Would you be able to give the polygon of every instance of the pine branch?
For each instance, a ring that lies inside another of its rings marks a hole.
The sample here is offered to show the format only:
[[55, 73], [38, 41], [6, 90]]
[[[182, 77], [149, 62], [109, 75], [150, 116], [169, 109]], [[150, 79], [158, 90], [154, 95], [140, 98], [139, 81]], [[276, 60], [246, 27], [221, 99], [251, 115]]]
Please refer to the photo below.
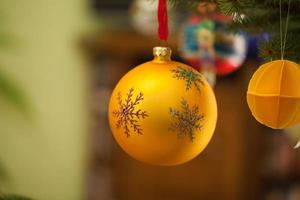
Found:
[[245, 11], [246, 9], [255, 7], [255, 1], [253, 0], [218, 0], [217, 2], [220, 9], [222, 13], [223, 13], [226, 15], [231, 16], [238, 22], [243, 22], [247, 16], [246, 14], [245, 16]]
[[[260, 55], [265, 61], [269, 61], [279, 59], [281, 59], [281, 48], [280, 39], [279, 35], [275, 35], [268, 41], [260, 43], [259, 49]], [[284, 55], [284, 59], [292, 60], [295, 61], [299, 61], [299, 54], [297, 53], [300, 48], [300, 39], [290, 34], [287, 38], [285, 50]]]
[[199, 2], [200, 1], [194, 0], [168, 0], [169, 4], [170, 5], [174, 7], [181, 7], [192, 8], [196, 8]]

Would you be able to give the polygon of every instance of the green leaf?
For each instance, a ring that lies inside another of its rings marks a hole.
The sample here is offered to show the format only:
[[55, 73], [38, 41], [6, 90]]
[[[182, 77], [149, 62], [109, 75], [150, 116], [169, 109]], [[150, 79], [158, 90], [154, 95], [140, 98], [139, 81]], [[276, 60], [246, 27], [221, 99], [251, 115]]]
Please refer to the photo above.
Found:
[[33, 199], [29, 198], [17, 195], [11, 194], [4, 194], [0, 195], [0, 200], [31, 200]]
[[24, 94], [22, 92], [13, 81], [8, 78], [5, 74], [0, 71], [0, 97], [2, 97], [6, 99], [6, 100], [10, 102], [20, 110], [24, 112], [27, 112], [27, 103], [25, 100]]
[[3, 166], [3, 165], [0, 161], [0, 182], [5, 181], [9, 180], [8, 179], [8, 175], [7, 172]]
[[11, 35], [7, 33], [0, 31], [0, 50], [7, 49], [7, 48], [12, 46], [13, 42]]

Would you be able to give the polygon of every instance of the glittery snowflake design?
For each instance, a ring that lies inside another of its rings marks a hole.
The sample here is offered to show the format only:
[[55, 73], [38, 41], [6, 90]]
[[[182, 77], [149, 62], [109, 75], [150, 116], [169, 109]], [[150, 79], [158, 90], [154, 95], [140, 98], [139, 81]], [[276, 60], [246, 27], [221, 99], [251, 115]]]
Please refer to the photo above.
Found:
[[134, 89], [132, 87], [127, 94], [125, 99], [124, 102], [123, 102], [121, 93], [119, 91], [118, 96], [118, 103], [119, 107], [118, 110], [114, 110], [113, 112], [113, 116], [117, 117], [118, 119], [116, 123], [116, 127], [124, 129], [124, 133], [125, 133], [127, 137], [129, 137], [132, 131], [140, 135], [142, 135], [142, 129], [139, 124], [139, 120], [142, 118], [143, 119], [148, 116], [148, 114], [140, 109], [136, 109], [136, 107], [144, 98], [143, 94], [141, 91], [134, 99], [133, 97], [133, 93]]
[[174, 73], [173, 77], [178, 79], [179, 80], [185, 80], [186, 90], [192, 89], [191, 88], [193, 84], [200, 93], [200, 85], [204, 85], [204, 83], [200, 74], [196, 73], [191, 69], [186, 69], [182, 67], [178, 66], [176, 69], [170, 70]]
[[202, 124], [200, 123], [204, 120], [204, 115], [199, 113], [199, 107], [195, 105], [190, 108], [189, 104], [188, 103], [185, 99], [182, 99], [181, 103], [181, 107], [182, 111], [177, 110], [173, 108], [169, 108], [169, 112], [173, 119], [173, 121], [170, 126], [168, 130], [177, 132], [179, 138], [180, 137], [186, 137], [187, 135], [192, 142], [195, 138], [195, 132], [202, 129]]

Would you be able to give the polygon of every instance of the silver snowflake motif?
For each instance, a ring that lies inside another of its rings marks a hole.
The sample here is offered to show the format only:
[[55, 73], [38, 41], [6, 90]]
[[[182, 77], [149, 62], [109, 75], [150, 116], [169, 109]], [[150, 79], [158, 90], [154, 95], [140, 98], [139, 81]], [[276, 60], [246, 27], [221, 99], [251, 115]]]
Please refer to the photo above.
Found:
[[195, 138], [195, 132], [202, 129], [202, 125], [201, 123], [204, 119], [204, 115], [200, 114], [199, 107], [195, 105], [190, 108], [189, 104], [188, 103], [185, 99], [182, 99], [181, 104], [181, 106], [182, 110], [180, 111], [173, 108], [169, 108], [169, 112], [173, 119], [173, 121], [168, 129], [175, 132], [177, 132], [179, 138], [180, 137], [188, 137], [192, 142]]
[[186, 69], [182, 67], [178, 66], [176, 69], [172, 69], [171, 72], [173, 72], [173, 77], [179, 80], [185, 80], [186, 90], [192, 89], [190, 88], [194, 85], [199, 92], [200, 92], [200, 86], [203, 85], [204, 85], [204, 81], [202, 79], [201, 74], [197, 73], [196, 73], [191, 69]]
[[130, 88], [129, 92], [126, 95], [124, 102], [123, 102], [121, 93], [119, 91], [118, 96], [118, 104], [119, 108], [118, 109], [113, 111], [113, 116], [117, 117], [116, 127], [119, 128], [123, 128], [125, 133], [127, 137], [129, 137], [132, 131], [140, 135], [142, 135], [142, 129], [138, 121], [142, 118], [143, 119], [148, 116], [148, 114], [140, 109], [137, 110], [136, 107], [144, 98], [143, 94], [141, 91], [134, 99], [133, 97], [133, 93], [134, 89]]

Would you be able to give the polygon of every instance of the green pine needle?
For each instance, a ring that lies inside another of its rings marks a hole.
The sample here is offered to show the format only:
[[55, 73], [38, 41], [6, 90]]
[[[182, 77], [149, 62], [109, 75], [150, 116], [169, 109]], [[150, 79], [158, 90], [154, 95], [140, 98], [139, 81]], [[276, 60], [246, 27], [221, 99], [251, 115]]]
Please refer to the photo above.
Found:
[[[259, 48], [260, 56], [266, 61], [281, 59], [281, 46], [280, 39], [279, 35], [274, 35], [270, 40], [270, 41], [260, 43]], [[300, 38], [296, 39], [294, 39], [298, 37], [292, 36], [294, 35], [289, 35], [287, 38], [286, 45], [284, 53], [284, 59], [286, 59], [294, 61], [299, 61], [299, 56], [296, 49], [300, 49], [299, 41], [300, 43]]]

